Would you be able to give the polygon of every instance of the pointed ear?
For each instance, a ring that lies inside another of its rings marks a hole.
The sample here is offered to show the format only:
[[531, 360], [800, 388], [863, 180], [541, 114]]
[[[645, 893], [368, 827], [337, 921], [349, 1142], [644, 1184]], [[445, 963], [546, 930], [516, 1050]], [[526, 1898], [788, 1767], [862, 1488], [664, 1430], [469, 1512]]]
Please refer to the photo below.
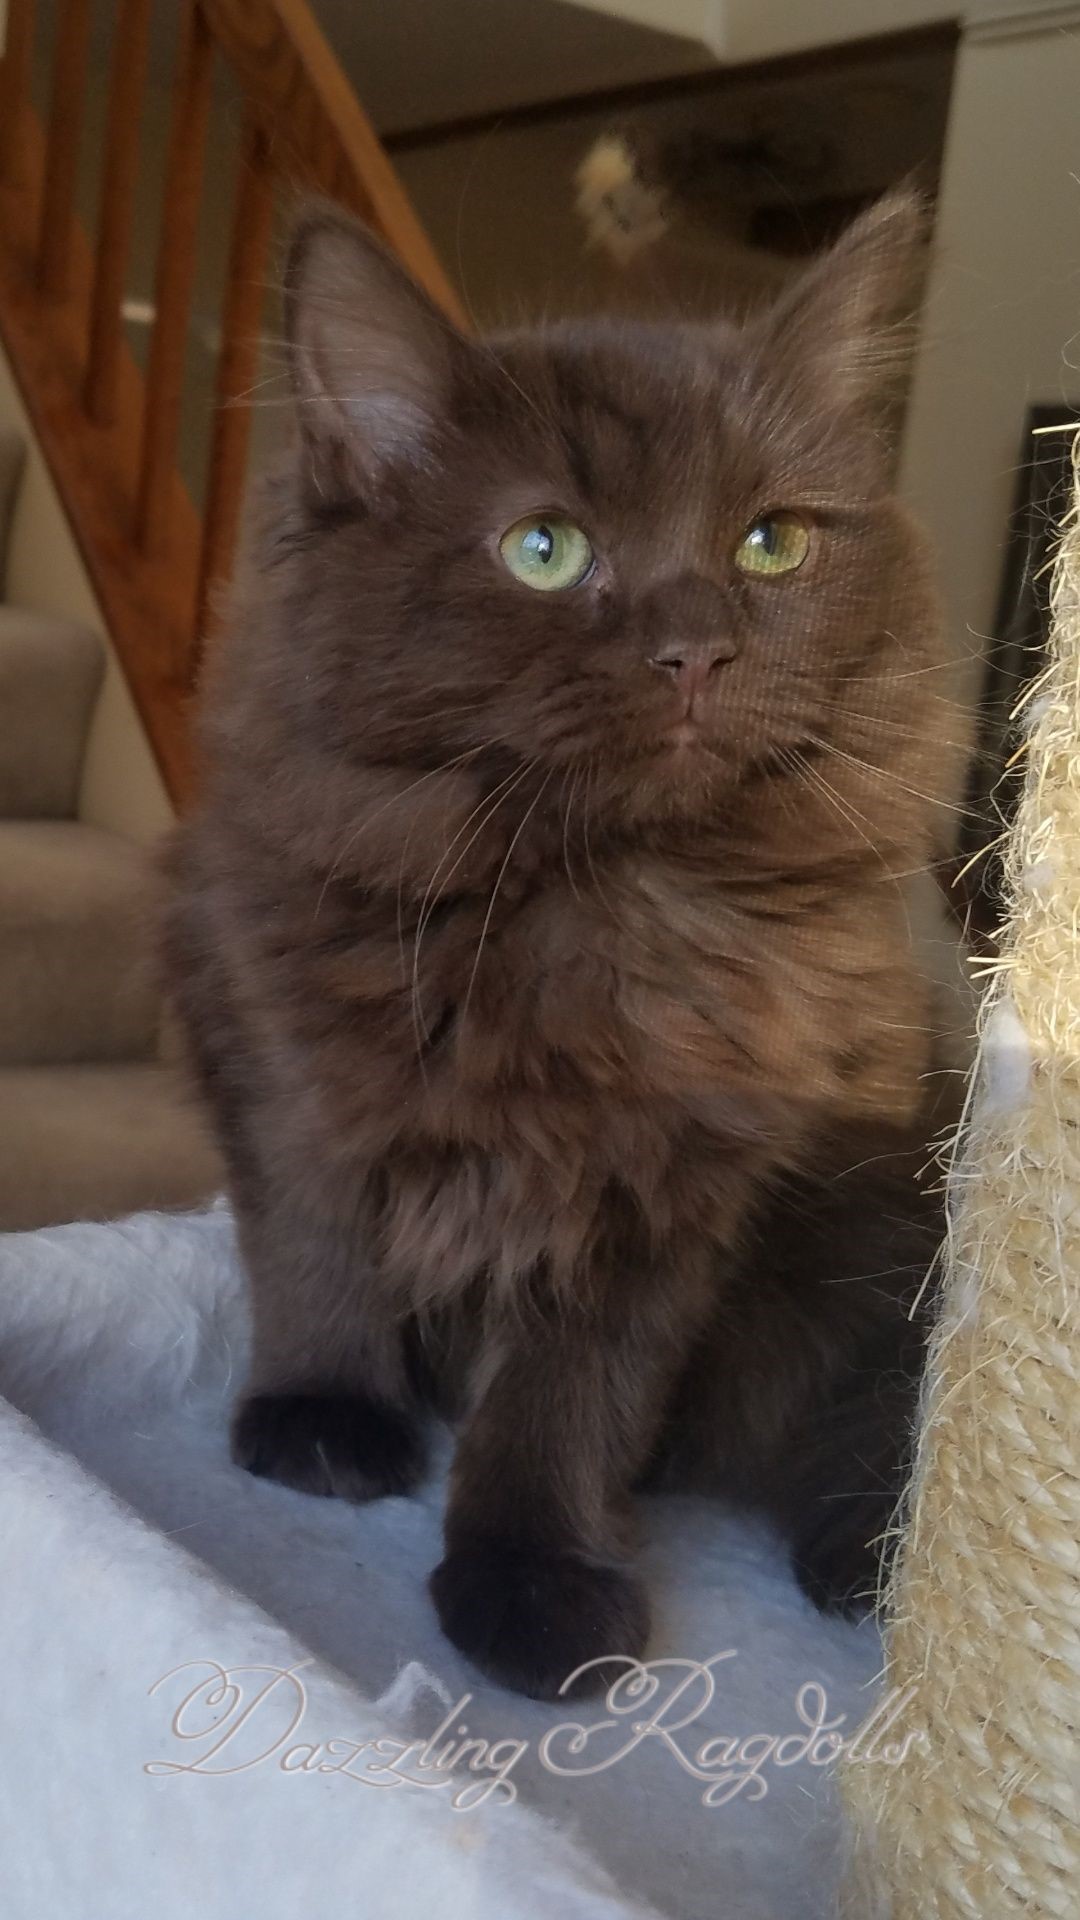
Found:
[[296, 408], [314, 489], [321, 498], [375, 494], [389, 465], [422, 463], [444, 405], [456, 356], [468, 350], [463, 337], [372, 234], [358, 222], [328, 206], [309, 211], [293, 232], [284, 278], [284, 325]]
[[842, 412], [879, 405], [908, 361], [914, 342], [914, 317], [928, 230], [926, 206], [915, 190], [900, 189], [885, 196], [859, 216], [836, 243], [813, 263], [781, 298], [766, 319], [766, 350], [785, 372]]

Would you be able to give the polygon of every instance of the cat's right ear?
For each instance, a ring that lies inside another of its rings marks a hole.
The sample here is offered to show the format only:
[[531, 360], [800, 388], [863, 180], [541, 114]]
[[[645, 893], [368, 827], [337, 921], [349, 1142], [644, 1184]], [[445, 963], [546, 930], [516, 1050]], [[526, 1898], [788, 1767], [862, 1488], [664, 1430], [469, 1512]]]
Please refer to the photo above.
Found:
[[421, 463], [432, 440], [451, 382], [454, 360], [467, 349], [463, 337], [367, 228], [331, 207], [318, 207], [301, 220], [293, 235], [284, 275], [284, 328], [307, 475], [317, 499], [375, 495], [388, 466]]

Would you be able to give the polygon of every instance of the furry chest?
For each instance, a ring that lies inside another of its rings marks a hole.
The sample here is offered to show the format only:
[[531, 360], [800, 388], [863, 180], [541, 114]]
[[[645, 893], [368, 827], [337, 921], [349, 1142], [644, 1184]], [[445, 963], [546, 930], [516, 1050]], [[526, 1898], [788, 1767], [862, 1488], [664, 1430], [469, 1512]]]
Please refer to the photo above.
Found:
[[537, 1098], [592, 1107], [587, 1124], [602, 1136], [608, 1102], [687, 1101], [694, 1107], [703, 1095], [734, 1088], [759, 1094], [765, 1087], [797, 1088], [821, 1052], [822, 999], [814, 965], [806, 963], [783, 927], [764, 939], [750, 935], [713, 895], [691, 901], [673, 890], [655, 895], [627, 887], [622, 894], [618, 919], [538, 905], [517, 917], [472, 960], [465, 991], [446, 995], [443, 1029], [452, 1036], [444, 1054], [448, 1075], [463, 1090], [491, 1093], [515, 1086]]

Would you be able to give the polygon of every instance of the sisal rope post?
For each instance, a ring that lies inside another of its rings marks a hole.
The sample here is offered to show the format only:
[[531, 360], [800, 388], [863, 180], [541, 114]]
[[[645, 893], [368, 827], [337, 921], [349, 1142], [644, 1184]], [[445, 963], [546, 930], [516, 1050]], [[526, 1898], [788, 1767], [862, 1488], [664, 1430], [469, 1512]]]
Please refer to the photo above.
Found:
[[845, 1909], [853, 1920], [1076, 1920], [1080, 1912], [1080, 521], [1074, 504], [1057, 563], [1050, 665], [1021, 716], [1027, 731], [1027, 783], [1007, 848], [1007, 914], [980, 1021], [980, 1058], [952, 1170], [942, 1309], [931, 1353], [905, 1531], [887, 1609], [887, 1686], [905, 1705], [876, 1759], [850, 1753], [841, 1777], [855, 1841]]

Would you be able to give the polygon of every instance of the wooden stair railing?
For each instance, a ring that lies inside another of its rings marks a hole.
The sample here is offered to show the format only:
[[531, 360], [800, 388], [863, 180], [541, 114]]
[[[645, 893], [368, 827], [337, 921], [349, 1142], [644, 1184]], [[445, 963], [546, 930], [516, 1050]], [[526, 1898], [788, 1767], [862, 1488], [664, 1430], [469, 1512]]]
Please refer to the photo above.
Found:
[[[35, 46], [34, 0], [9, 0], [6, 49], [0, 65], [0, 334], [169, 790], [179, 805], [190, 796], [194, 773], [187, 711], [215, 593], [229, 575], [239, 522], [250, 422], [243, 400], [254, 384], [273, 211], [278, 191], [306, 187], [342, 202], [375, 228], [448, 312], [461, 321], [459, 304], [367, 119], [304, 0], [177, 0], [182, 19], [162, 199], [153, 324], [145, 378], [127, 347], [122, 310], [130, 248], [147, 67], [151, 0], [116, 0], [97, 230], [91, 240], [78, 223], [75, 200], [90, 52], [91, 0], [57, 0], [47, 127], [35, 115], [30, 94]], [[214, 66], [224, 61], [243, 100], [239, 162], [221, 312], [214, 415], [203, 509], [199, 513], [178, 472], [177, 454]]]

